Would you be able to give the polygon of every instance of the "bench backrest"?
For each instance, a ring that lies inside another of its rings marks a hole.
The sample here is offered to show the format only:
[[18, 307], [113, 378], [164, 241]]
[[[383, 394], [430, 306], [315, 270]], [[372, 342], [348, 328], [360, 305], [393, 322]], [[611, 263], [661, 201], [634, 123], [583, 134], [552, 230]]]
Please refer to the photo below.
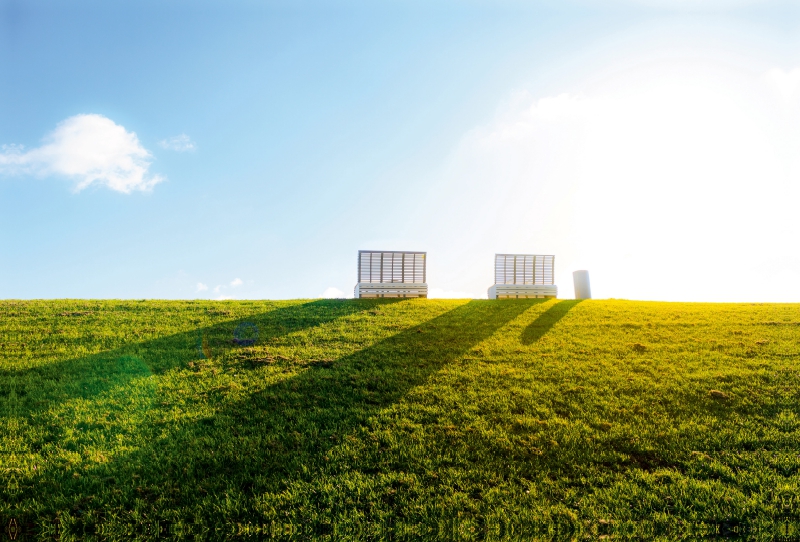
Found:
[[378, 251], [360, 250], [358, 256], [358, 283], [426, 283], [426, 252]]
[[507, 254], [496, 254], [495, 265], [495, 284], [545, 285], [554, 283], [554, 255]]

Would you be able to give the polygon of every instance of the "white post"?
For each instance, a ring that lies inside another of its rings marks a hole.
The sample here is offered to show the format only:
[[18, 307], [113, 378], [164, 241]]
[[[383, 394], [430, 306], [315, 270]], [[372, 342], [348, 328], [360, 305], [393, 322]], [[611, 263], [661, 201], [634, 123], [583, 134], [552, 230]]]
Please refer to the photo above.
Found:
[[587, 270], [579, 270], [573, 272], [574, 289], [575, 293], [575, 299], [591, 299], [591, 291], [590, 287], [589, 274]]

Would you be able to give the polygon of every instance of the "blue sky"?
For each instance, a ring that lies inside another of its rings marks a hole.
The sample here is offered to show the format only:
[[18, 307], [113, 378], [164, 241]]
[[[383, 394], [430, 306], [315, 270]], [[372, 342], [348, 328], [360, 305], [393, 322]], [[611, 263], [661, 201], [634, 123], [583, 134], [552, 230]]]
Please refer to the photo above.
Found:
[[444, 297], [486, 297], [495, 252], [554, 253], [561, 297], [572, 297], [571, 271], [589, 268], [596, 296], [649, 299], [800, 301], [799, 259], [786, 249], [799, 232], [788, 203], [800, 192], [797, 185], [800, 106], [800, 11], [787, 3], [686, 1], [662, 6], [655, 2], [343, 2], [55, 2], [0, 0], [0, 298], [305, 298], [353, 293], [357, 249], [428, 250], [431, 293]]

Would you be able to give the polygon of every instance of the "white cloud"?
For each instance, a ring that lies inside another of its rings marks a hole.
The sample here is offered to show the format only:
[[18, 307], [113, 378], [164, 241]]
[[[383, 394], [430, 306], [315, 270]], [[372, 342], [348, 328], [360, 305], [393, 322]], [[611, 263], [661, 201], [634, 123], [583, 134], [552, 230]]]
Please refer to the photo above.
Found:
[[[715, 301], [800, 300], [800, 287], [785, 277], [800, 275], [800, 254], [786, 249], [800, 234], [793, 207], [800, 198], [800, 108], [775, 99], [775, 70], [767, 76], [719, 68], [661, 64], [618, 74], [601, 84], [575, 92], [536, 97], [524, 92], [514, 93], [492, 121], [466, 133], [428, 188], [428, 196], [415, 211], [413, 240], [425, 240], [429, 251], [428, 275], [431, 285], [446, 285], [447, 291], [431, 291], [431, 297], [485, 291], [493, 282], [492, 266], [495, 252], [555, 254], [556, 280], [561, 298], [573, 295], [572, 270], [589, 269], [594, 296], [640, 299]], [[800, 95], [800, 70], [791, 70], [777, 77], [784, 96]]]
[[197, 291], [204, 291], [208, 290], [208, 286], [206, 284], [199, 282], [197, 284]]
[[[223, 290], [229, 288], [235, 288], [242, 285], [243, 281], [239, 278], [236, 278], [230, 282], [229, 285], [223, 285], [221, 284], [214, 287], [213, 290], [214, 293], [219, 293]], [[230, 298], [225, 297], [229, 300]]]
[[196, 150], [196, 144], [192, 141], [188, 135], [183, 134], [159, 141], [159, 144], [162, 148], [178, 152], [187, 152]]
[[216, 296], [215, 300], [230, 300], [234, 299], [233, 297], [224, 295], [221, 295], [217, 297]]
[[0, 174], [27, 174], [39, 176], [62, 176], [75, 180], [75, 191], [82, 190], [93, 184], [104, 185], [113, 190], [125, 193], [136, 191], [147, 191], [165, 178], [148, 172], [153, 157], [140, 143], [136, 135], [104, 116], [95, 114], [83, 114], [71, 117], [59, 123], [53, 131], [44, 138], [42, 146], [26, 151], [23, 147], [15, 145], [5, 145], [0, 152]]
[[333, 299], [340, 298], [338, 299], [349, 297], [346, 294], [337, 288], [333, 287], [328, 287], [320, 296], [322, 298]]

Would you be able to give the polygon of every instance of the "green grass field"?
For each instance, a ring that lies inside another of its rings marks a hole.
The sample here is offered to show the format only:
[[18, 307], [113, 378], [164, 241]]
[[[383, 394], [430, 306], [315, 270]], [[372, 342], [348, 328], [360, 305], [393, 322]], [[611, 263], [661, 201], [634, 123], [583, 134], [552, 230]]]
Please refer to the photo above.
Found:
[[[797, 503], [800, 460], [800, 306], [772, 304], [711, 304], [546, 300], [328, 300], [273, 302], [0, 301], [0, 520], [26, 538], [74, 539], [275, 537], [349, 539], [406, 538], [515, 539], [523, 535], [546, 537], [646, 536], [665, 539], [745, 530], [768, 537], [777, 527], [789, 533], [800, 517]], [[256, 340], [252, 346], [234, 341], [237, 325], [239, 338]]]

